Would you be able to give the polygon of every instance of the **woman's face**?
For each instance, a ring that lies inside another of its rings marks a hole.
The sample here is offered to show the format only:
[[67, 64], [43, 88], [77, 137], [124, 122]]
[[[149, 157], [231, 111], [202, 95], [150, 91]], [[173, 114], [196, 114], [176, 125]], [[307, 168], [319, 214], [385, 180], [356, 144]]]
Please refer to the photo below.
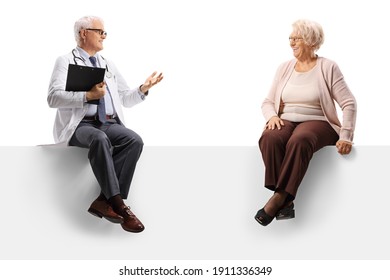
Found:
[[313, 49], [310, 46], [306, 45], [302, 37], [295, 32], [292, 32], [290, 35], [289, 39], [290, 43], [290, 47], [292, 48], [294, 57], [298, 59], [302, 59], [307, 57], [311, 57], [313, 53]]

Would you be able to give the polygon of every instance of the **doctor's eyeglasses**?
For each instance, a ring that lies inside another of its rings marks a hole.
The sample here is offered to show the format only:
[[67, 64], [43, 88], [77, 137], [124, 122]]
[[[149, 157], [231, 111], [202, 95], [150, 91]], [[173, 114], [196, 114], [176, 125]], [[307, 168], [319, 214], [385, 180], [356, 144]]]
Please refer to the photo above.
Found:
[[107, 36], [107, 32], [101, 29], [86, 28], [86, 30], [94, 31], [98, 33], [99, 35], [103, 36]]

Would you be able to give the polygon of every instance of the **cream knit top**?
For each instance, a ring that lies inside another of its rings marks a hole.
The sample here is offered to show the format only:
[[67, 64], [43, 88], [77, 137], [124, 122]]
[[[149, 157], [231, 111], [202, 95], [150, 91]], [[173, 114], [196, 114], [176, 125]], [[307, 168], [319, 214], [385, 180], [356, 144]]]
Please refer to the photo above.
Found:
[[282, 106], [280, 112], [280, 118], [294, 122], [301, 122], [313, 120], [317, 120], [326, 121], [326, 119], [321, 108], [317, 78], [315, 71], [318, 69], [316, 64], [312, 69], [306, 72], [298, 72], [294, 70], [282, 93]]

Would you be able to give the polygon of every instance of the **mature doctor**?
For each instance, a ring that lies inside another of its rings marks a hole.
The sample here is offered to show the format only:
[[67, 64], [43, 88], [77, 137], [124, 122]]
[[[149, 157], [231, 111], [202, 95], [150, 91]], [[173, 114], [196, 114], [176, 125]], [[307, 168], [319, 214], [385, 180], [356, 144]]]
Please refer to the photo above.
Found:
[[[103, 42], [107, 36], [102, 18], [89, 16], [82, 18], [75, 22], [74, 30], [77, 47], [69, 54], [59, 57], [56, 61], [50, 82], [47, 100], [50, 108], [57, 108], [57, 112], [54, 127], [54, 134], [55, 142], [66, 145], [82, 147], [89, 149], [88, 157], [94, 174], [100, 186], [101, 193], [91, 205], [88, 212], [98, 217], [103, 217], [112, 222], [121, 224], [123, 229], [130, 232], [140, 232], [144, 230], [144, 226], [125, 203], [123, 199], [127, 199], [133, 175], [143, 147], [143, 141], [139, 135], [124, 126], [124, 119], [121, 106], [130, 107], [143, 101], [151, 88], [163, 79], [163, 75], [155, 72], [138, 88], [130, 89], [126, 82], [112, 62], [108, 61], [97, 53], [103, 49]], [[96, 85], [86, 92], [77, 92], [65, 91], [67, 72], [69, 64], [74, 64], [95, 67], [106, 68], [105, 81]]]

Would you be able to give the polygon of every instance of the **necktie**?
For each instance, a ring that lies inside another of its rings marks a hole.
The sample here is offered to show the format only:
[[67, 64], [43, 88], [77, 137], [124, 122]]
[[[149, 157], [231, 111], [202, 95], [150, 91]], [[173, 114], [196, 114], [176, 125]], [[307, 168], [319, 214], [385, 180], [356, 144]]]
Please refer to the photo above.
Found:
[[[98, 119], [101, 123], [105, 123], [106, 121], [106, 115], [105, 104], [104, 95], [101, 99], [100, 97], [97, 107], [97, 113]], [[97, 67], [96, 60], [96, 58], [92, 56], [88, 58], [91, 62], [93, 66], [93, 67]]]

